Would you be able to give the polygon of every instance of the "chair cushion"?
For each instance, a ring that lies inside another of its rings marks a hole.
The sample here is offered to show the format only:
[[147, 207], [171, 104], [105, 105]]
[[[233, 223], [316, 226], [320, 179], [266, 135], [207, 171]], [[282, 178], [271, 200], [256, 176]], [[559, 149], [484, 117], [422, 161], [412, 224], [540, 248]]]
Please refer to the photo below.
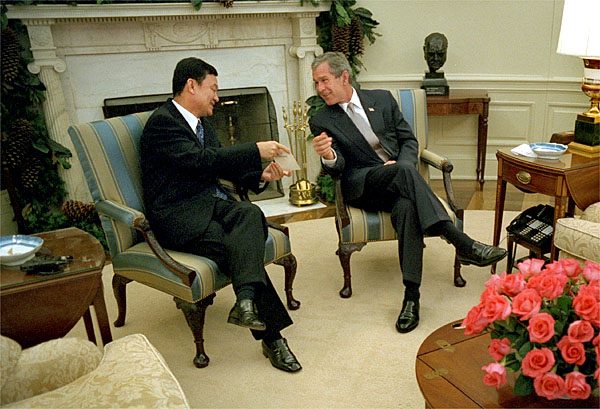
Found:
[[8, 379], [13, 373], [21, 354], [22, 348], [16, 341], [4, 336], [0, 336], [0, 390], [2, 390]]
[[[207, 258], [177, 251], [168, 250], [169, 255], [175, 260], [196, 272], [196, 277], [190, 288], [184, 284], [181, 279], [165, 267], [155, 256], [147, 243], [141, 242], [120, 253], [112, 260], [114, 273], [157, 289], [172, 295], [185, 301], [194, 303], [214, 293], [230, 283], [229, 278], [221, 273], [215, 263]], [[291, 253], [291, 248], [289, 239], [283, 232], [269, 227], [265, 248], [264, 264], [269, 264]]]
[[[593, 222], [579, 218], [562, 218], [557, 220], [554, 233], [554, 245], [561, 250], [561, 253], [565, 252], [584, 260], [589, 260], [600, 264], [600, 246], [597, 244], [600, 243], [600, 223]], [[561, 259], [565, 256], [561, 254]]]
[[143, 334], [133, 334], [116, 340], [106, 345], [104, 355], [96, 369], [61, 388], [14, 403], [6, 407], [32, 408], [168, 408], [172, 409], [190, 408], [179, 383], [160, 354]]
[[600, 202], [596, 202], [587, 207], [583, 213], [582, 212], [581, 218], [582, 220], [586, 220], [591, 222], [600, 223]]
[[[397, 240], [397, 235], [393, 227], [391, 220], [391, 213], [383, 212], [372, 212], [346, 205], [346, 209], [349, 215], [350, 223], [342, 229], [340, 236], [343, 244], [361, 243], [366, 242], [376, 241]], [[462, 221], [458, 219], [445, 200], [439, 198], [446, 209], [451, 218], [452, 223], [462, 230]], [[337, 224], [341, 226], [340, 219]]]
[[95, 344], [87, 340], [75, 338], [61, 338], [48, 341], [23, 350], [16, 366], [2, 389], [1, 401], [3, 405], [13, 402], [16, 402], [54, 390], [70, 383], [96, 369], [103, 355]]

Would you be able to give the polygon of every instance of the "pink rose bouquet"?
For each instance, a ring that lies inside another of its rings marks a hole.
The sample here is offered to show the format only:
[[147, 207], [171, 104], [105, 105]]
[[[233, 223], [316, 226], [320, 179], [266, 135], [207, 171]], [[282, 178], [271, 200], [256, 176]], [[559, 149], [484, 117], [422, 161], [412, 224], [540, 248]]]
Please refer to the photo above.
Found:
[[518, 264], [519, 273], [494, 275], [488, 281], [478, 304], [469, 311], [462, 324], [467, 335], [478, 334], [485, 331], [490, 332], [492, 340], [488, 350], [493, 362], [483, 367], [483, 382], [498, 389], [506, 382], [506, 368], [519, 373], [514, 386], [514, 393], [518, 395], [528, 395], [534, 392], [539, 396], [549, 399], [569, 398], [574, 399], [587, 399], [598, 386], [600, 374], [599, 366], [600, 360], [600, 265], [586, 260], [584, 269], [576, 260], [563, 259], [544, 265], [544, 260], [530, 259]]

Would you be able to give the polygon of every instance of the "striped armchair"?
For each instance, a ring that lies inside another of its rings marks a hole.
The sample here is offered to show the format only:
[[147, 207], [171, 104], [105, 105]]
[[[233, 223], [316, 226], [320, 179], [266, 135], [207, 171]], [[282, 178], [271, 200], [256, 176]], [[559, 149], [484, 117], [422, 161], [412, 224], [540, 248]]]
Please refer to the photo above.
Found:
[[[348, 298], [352, 296], [350, 258], [353, 252], [359, 251], [369, 242], [397, 240], [398, 238], [391, 221], [391, 214], [386, 212], [371, 212], [350, 206], [344, 202], [341, 187], [341, 182], [338, 178], [335, 182], [336, 202], [336, 226], [339, 240], [337, 253], [343, 270], [344, 278], [344, 287], [339, 291], [341, 298]], [[455, 225], [462, 230], [463, 226], [463, 210], [458, 207], [455, 200], [450, 177], [453, 166], [449, 159], [438, 155], [428, 150], [427, 145], [428, 132], [426, 96], [424, 90], [418, 89], [396, 89], [391, 92], [397, 100], [404, 117], [411, 127], [419, 143], [419, 172], [429, 183], [429, 166], [433, 166], [442, 172], [446, 198], [440, 198]], [[454, 284], [458, 287], [464, 287], [466, 282], [460, 274], [460, 263], [455, 255], [454, 268]]]
[[[219, 271], [218, 267], [212, 260], [191, 254], [165, 249], [159, 244], [144, 214], [138, 147], [143, 128], [151, 113], [144, 112], [72, 126], [68, 131], [84, 171], [86, 180], [100, 217], [109, 247], [114, 271], [112, 284], [118, 307], [118, 317], [114, 323], [116, 327], [124, 326], [126, 311], [126, 284], [135, 281], [172, 295], [177, 306], [183, 313], [193, 333], [196, 346], [195, 367], [206, 367], [210, 361], [204, 350], [203, 329], [206, 309], [213, 301], [216, 291], [230, 284], [229, 279]], [[273, 263], [283, 266], [285, 271], [285, 290], [288, 308], [292, 310], [298, 309], [301, 303], [293, 298], [292, 285], [296, 271], [296, 260], [291, 251], [288, 229], [282, 226], [270, 225], [264, 258], [265, 265]]]

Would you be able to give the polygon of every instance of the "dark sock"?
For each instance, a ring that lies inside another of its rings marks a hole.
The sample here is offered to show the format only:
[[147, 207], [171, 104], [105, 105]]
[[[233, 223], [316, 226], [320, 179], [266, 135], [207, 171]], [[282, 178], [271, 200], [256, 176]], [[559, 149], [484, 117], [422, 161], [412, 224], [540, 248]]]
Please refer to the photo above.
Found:
[[446, 239], [452, 243], [459, 253], [468, 254], [470, 253], [474, 240], [454, 226], [451, 222], [448, 221], [439, 223], [439, 231], [440, 235], [443, 235]]
[[264, 335], [262, 339], [267, 343], [271, 343], [281, 338], [283, 338], [282, 337], [279, 331], [272, 331], [268, 329], [264, 330]]
[[236, 301], [238, 302], [244, 299], [248, 299], [253, 300], [254, 298], [255, 292], [255, 288], [253, 284], [245, 284], [241, 286], [240, 286], [236, 292], [236, 297], [237, 297]]
[[421, 285], [410, 281], [404, 280], [403, 282], [405, 286], [404, 302], [405, 301], [412, 301], [416, 302], [419, 301], [420, 295], [419, 289]]

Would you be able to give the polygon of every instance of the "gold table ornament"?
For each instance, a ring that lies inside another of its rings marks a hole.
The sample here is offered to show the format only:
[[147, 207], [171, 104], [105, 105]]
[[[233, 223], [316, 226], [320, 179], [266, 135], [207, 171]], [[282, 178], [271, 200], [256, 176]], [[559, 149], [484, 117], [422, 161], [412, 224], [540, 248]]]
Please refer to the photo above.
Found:
[[307, 124], [307, 106], [299, 101], [294, 101], [292, 111], [294, 118], [292, 123], [288, 123], [288, 117], [285, 107], [282, 107], [284, 121], [289, 140], [291, 145], [292, 152], [299, 164], [300, 170], [294, 171], [294, 178], [295, 182], [290, 187], [289, 199], [291, 203], [297, 206], [309, 205], [317, 202], [317, 198], [315, 192], [315, 186], [307, 178], [306, 134]]

